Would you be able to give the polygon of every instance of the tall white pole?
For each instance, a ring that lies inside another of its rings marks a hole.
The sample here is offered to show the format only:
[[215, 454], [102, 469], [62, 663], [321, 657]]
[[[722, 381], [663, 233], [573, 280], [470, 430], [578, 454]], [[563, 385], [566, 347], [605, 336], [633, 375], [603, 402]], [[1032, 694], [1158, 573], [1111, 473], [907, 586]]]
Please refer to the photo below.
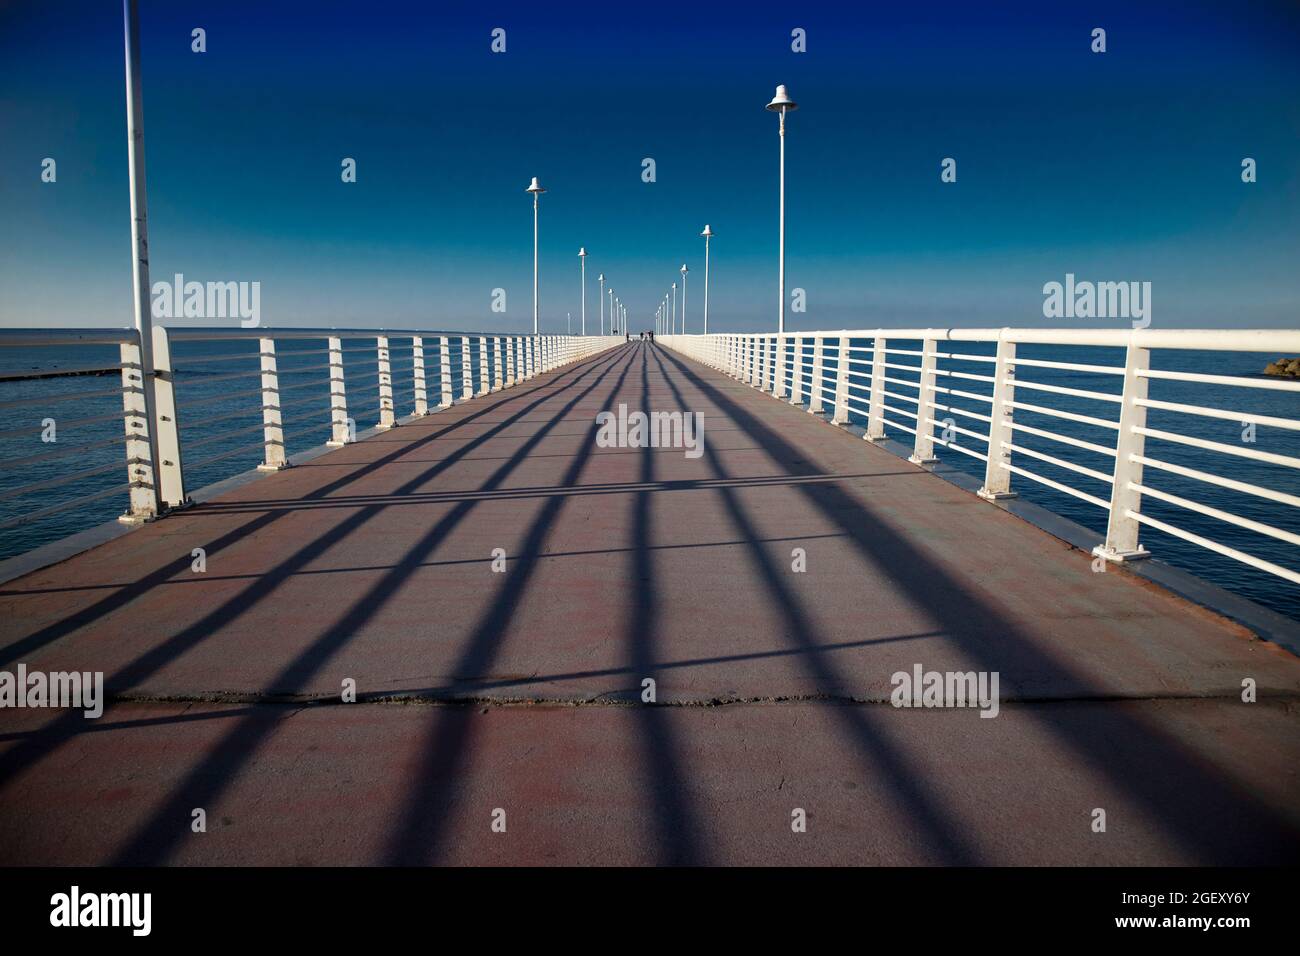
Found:
[[672, 285], [672, 312], [673, 334], [677, 334], [678, 330], [677, 319], [677, 285], [674, 281]]
[[138, 0], [124, 0], [125, 70], [128, 129], [129, 190], [132, 215], [132, 239], [135, 325], [139, 338], [142, 388], [150, 457], [149, 470], [155, 514], [162, 510], [161, 485], [159, 474], [160, 461], [155, 412], [155, 391], [147, 229], [147, 213], [139, 36]]
[[779, 242], [779, 294], [780, 300], [778, 332], [784, 334], [785, 302], [785, 125], [786, 109], [784, 105], [780, 110], [780, 124], [779, 128], [780, 144], [780, 201], [779, 224], [780, 237]]
[[534, 335], [538, 335], [539, 329], [538, 284], [538, 206], [539, 194], [534, 192], [534, 273], [533, 296]]
[[603, 272], [598, 275], [598, 280], [600, 284], [600, 293], [599, 297], [600, 315], [599, 319], [600, 323], [600, 334], [604, 336], [604, 277]]
[[585, 337], [585, 311], [586, 297], [585, 274], [585, 261], [586, 255], [584, 247], [579, 254], [581, 265], [581, 282], [582, 286], [581, 305], [581, 334]]
[[706, 256], [704, 286], [704, 307], [703, 334], [708, 335], [708, 314], [709, 292], [709, 248], [710, 236], [705, 235], [706, 243]]
[[685, 330], [687, 311], [687, 280], [688, 272], [683, 265], [682, 274], [682, 315], [681, 319], [682, 333], [686, 335]]

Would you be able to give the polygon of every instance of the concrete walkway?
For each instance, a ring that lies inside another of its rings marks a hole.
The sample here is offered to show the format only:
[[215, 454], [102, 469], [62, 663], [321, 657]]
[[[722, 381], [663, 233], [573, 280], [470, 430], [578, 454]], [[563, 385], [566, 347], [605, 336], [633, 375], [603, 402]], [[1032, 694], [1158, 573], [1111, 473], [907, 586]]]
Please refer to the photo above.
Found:
[[[0, 710], [0, 863], [1041, 863], [1132, 864], [1300, 862], [1300, 661], [1233, 624], [1122, 572], [1092, 573], [1089, 555], [820, 419], [662, 349], [633, 344], [430, 416], [276, 474], [0, 588], [0, 669], [104, 671], [114, 701], [98, 721], [51, 710]], [[691, 460], [679, 449], [598, 448], [595, 414], [619, 405], [704, 413], [704, 456]], [[889, 705], [892, 673], [924, 671], [998, 671], [1002, 705], [994, 720], [971, 709], [897, 709]], [[659, 707], [640, 704], [644, 679], [653, 678]], [[1258, 683], [1258, 703], [1241, 702], [1242, 679]], [[206, 549], [207, 571], [190, 570], [194, 547]], [[207, 833], [191, 832], [194, 809], [206, 811]], [[806, 811], [807, 832], [791, 832], [794, 810]], [[1092, 832], [1096, 808], [1105, 810], [1106, 832]], [[505, 572], [493, 572], [493, 549], [505, 551]], [[496, 809], [505, 810], [506, 833], [491, 829]], [[350, 679], [360, 702], [338, 702]]]

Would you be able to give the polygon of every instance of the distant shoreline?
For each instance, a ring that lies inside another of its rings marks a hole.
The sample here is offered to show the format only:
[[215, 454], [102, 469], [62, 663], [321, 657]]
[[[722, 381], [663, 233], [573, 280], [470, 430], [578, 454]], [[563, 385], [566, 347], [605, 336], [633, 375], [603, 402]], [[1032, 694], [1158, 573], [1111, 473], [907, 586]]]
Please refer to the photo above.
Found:
[[25, 372], [6, 372], [0, 373], [0, 382], [9, 381], [21, 381], [68, 377], [116, 375], [120, 373], [120, 368], [89, 369], [48, 370]]

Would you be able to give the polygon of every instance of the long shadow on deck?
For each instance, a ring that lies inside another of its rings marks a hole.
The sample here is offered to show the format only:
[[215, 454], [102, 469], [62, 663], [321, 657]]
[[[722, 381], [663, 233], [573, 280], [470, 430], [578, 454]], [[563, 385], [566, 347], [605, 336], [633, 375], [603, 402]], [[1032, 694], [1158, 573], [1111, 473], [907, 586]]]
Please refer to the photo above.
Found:
[[[869, 709], [862, 706], [838, 706], [832, 710], [858, 748], [866, 777], [876, 777], [884, 770], [889, 794], [896, 804], [899, 818], [914, 821], [917, 830], [916, 841], [925, 847], [930, 858], [951, 865], [971, 865], [977, 863], [975, 851], [925, 785], [925, 774], [897, 747], [889, 742], [877, 727]], [[768, 550], [758, 544], [761, 536], [733, 488], [720, 487], [718, 493], [739, 537], [748, 544], [750, 559], [763, 585], [762, 596], [775, 606], [785, 625], [783, 630], [800, 651], [799, 659], [818, 688], [842, 687], [850, 684], [826, 655], [820, 654], [814, 617], [789, 585], [790, 575], [775, 564]], [[656, 359], [679, 409], [692, 409], [665, 369], [656, 349]], [[717, 451], [705, 442], [705, 457], [717, 477], [729, 477]], [[788, 459], [776, 458], [782, 465]]]
[[[443, 850], [445, 822], [451, 817], [456, 790], [470, 759], [467, 722], [445, 709], [432, 717], [434, 725], [423, 748], [424, 757], [410, 787], [406, 805], [391, 836], [385, 860], [391, 864], [408, 865], [436, 862]], [[489, 672], [500, 647], [503, 636], [539, 564], [546, 537], [568, 502], [563, 498], [550, 498], [530, 525], [520, 552], [487, 613], [476, 628], [450, 673], [471, 675]], [[652, 715], [643, 726], [647, 756], [660, 780], [653, 805], [660, 834], [681, 827], [668, 862], [694, 862], [697, 829], [682, 798], [672, 742], [662, 719], [666, 714]], [[638, 614], [629, 623], [629, 639], [635, 667], [652, 658], [649, 634]], [[562, 484], [575, 485], [596, 447], [594, 419], [586, 443], [567, 468]], [[643, 551], [648, 545], [648, 531], [643, 530], [633, 541]], [[614, 401], [631, 366], [630, 361], [610, 395]], [[641, 353], [644, 374], [644, 349], [637, 345], [633, 354]], [[649, 468], [642, 462], [643, 476]]]

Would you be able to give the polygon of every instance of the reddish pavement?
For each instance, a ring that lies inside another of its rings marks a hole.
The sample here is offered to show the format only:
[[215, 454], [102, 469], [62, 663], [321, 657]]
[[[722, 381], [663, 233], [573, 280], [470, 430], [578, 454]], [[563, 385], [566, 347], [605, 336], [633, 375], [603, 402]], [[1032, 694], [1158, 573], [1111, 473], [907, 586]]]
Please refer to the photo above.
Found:
[[[243, 487], [0, 588], [0, 669], [104, 671], [113, 702], [98, 721], [50, 710], [0, 710], [0, 863], [1256, 863], [1300, 860], [1300, 661], [1233, 624], [1121, 571], [1092, 574], [1088, 555], [865, 441], [669, 351], [632, 344], [435, 414]], [[891, 674], [920, 664], [927, 671], [998, 671], [1003, 705], [993, 720], [972, 709], [896, 709], [888, 704]], [[618, 407], [703, 412], [705, 451], [597, 447], [595, 415]], [[643, 679], [655, 680], [658, 706], [641, 704]], [[206, 548], [207, 572], [190, 571], [192, 548]], [[1241, 702], [1245, 677], [1258, 682], [1259, 702]], [[207, 833], [191, 832], [194, 809], [206, 811]], [[807, 832], [792, 832], [794, 810], [806, 811]], [[792, 571], [794, 548], [806, 552], [806, 572]], [[505, 810], [506, 832], [491, 829], [495, 809]], [[1105, 810], [1106, 832], [1092, 831], [1096, 808]], [[349, 679], [360, 701], [339, 702]]]

